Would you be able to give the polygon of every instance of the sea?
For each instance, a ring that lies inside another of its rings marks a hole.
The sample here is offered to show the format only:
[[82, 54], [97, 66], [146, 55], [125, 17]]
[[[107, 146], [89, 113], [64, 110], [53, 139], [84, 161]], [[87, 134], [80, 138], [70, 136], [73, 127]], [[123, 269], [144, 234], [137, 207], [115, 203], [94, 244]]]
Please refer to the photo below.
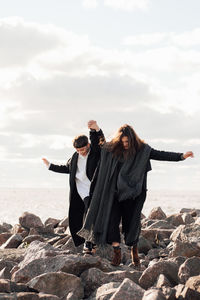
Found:
[[[0, 188], [0, 223], [6, 222], [12, 225], [19, 223], [19, 217], [25, 212], [30, 212], [40, 217], [43, 222], [50, 217], [60, 219], [60, 220], [64, 218], [68, 215], [69, 200], [68, 202], [68, 189], [62, 188]], [[169, 215], [180, 212], [181, 208], [193, 208], [200, 209], [200, 191], [183, 191], [149, 190], [147, 193], [147, 197], [142, 212], [147, 217], [152, 209], [159, 206], [164, 211], [166, 215]]]

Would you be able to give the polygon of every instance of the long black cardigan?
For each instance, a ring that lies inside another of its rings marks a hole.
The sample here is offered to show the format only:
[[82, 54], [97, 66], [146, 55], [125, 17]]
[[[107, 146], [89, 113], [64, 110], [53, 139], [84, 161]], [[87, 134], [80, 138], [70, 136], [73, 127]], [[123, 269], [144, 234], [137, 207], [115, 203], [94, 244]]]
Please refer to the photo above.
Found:
[[[66, 165], [59, 165], [51, 164], [49, 170], [60, 173], [64, 173], [69, 174], [69, 183], [70, 187], [69, 198], [69, 215], [68, 213], [69, 221], [69, 227], [75, 246], [78, 246], [84, 242], [83, 238], [77, 235], [77, 233], [81, 228], [83, 224], [83, 219], [85, 208], [83, 201], [79, 195], [77, 191], [75, 178], [76, 176], [78, 154], [76, 151], [68, 161]], [[93, 177], [100, 158], [100, 148], [99, 143], [100, 139], [104, 138], [102, 130], [98, 131], [99, 132], [94, 131], [90, 131], [90, 139], [91, 143], [86, 166], [86, 174], [88, 178], [91, 182], [90, 190], [92, 190], [94, 185], [93, 182]]]
[[[91, 240], [98, 244], [106, 244], [107, 231], [114, 198], [116, 194], [116, 183], [120, 177], [123, 177], [123, 165], [118, 175], [115, 171], [117, 163], [117, 159], [110, 153], [104, 147], [101, 152], [101, 157], [97, 181], [83, 228], [80, 230], [79, 234], [89, 240]], [[169, 152], [156, 150], [145, 144], [143, 150], [136, 155], [136, 159], [134, 159], [126, 169], [130, 172], [124, 175], [129, 179], [130, 177], [130, 182], [128, 182], [127, 186], [131, 186], [133, 191], [131, 197], [135, 203], [135, 209], [131, 221], [130, 231], [129, 232], [126, 239], [126, 243], [130, 246], [137, 243], [140, 231], [140, 220], [141, 212], [146, 196], [146, 186], [147, 172], [151, 170], [151, 166], [150, 161], [151, 159], [163, 161], [178, 161], [183, 160], [182, 153]], [[137, 156], [139, 157], [137, 162]], [[123, 202], [126, 199], [122, 199]]]

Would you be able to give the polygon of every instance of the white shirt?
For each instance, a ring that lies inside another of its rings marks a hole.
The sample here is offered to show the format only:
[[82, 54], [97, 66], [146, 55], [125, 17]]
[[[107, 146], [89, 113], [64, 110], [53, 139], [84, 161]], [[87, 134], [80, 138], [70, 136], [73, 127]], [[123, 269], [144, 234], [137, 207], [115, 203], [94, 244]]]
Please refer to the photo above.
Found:
[[89, 196], [89, 192], [91, 183], [86, 174], [86, 167], [88, 155], [89, 153], [86, 156], [78, 155], [77, 167], [75, 179], [76, 183], [76, 185], [78, 193], [82, 199], [83, 199], [88, 196]]

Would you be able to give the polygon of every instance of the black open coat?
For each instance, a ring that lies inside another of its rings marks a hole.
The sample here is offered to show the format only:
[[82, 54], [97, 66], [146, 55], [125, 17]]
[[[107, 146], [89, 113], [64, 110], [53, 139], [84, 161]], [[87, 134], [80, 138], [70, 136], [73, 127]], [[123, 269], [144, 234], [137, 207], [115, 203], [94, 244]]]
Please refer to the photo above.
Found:
[[124, 179], [121, 186], [125, 188], [117, 190], [119, 201], [126, 201], [126, 198], [122, 198], [121, 195], [129, 195], [127, 199], [132, 199], [134, 202], [134, 211], [131, 217], [129, 231], [126, 240], [126, 244], [130, 246], [136, 244], [138, 240], [140, 232], [140, 222], [141, 212], [146, 196], [146, 186], [147, 172], [151, 170], [150, 159], [165, 161], [178, 161], [183, 160], [182, 153], [169, 152], [156, 150], [145, 144], [142, 150], [138, 152], [134, 159], [127, 160], [123, 165], [118, 173], [116, 168], [117, 164], [117, 158], [110, 152], [108, 152], [104, 147], [101, 152], [101, 157], [98, 176], [96, 184], [84, 225], [79, 234], [85, 238], [101, 245], [106, 244], [106, 240], [111, 211], [114, 199], [116, 196], [116, 183], [120, 183], [119, 180]]
[[[51, 164], [49, 170], [60, 173], [65, 173], [69, 174], [69, 183], [70, 187], [69, 200], [69, 227], [75, 246], [78, 246], [84, 242], [83, 238], [77, 235], [77, 233], [81, 228], [83, 224], [83, 220], [85, 208], [84, 202], [79, 195], [77, 191], [75, 178], [76, 176], [78, 154], [76, 151], [68, 161], [66, 165], [59, 165]], [[91, 181], [90, 194], [93, 188], [93, 179], [95, 171], [99, 161], [100, 156], [100, 152], [99, 139], [103, 138], [103, 134], [102, 130], [98, 131], [99, 132], [94, 131], [90, 131], [90, 142], [91, 140], [90, 150], [87, 161], [86, 168], [86, 174], [88, 178]]]

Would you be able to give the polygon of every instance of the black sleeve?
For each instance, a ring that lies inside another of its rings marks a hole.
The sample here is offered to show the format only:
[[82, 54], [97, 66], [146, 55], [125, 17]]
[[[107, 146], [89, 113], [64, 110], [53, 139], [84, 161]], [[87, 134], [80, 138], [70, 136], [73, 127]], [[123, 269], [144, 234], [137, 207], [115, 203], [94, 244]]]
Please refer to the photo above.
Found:
[[184, 160], [183, 155], [183, 153], [171, 152], [162, 151], [156, 150], [152, 148], [150, 154], [150, 159], [164, 161], [179, 161]]
[[71, 163], [71, 159], [69, 159], [66, 165], [60, 165], [50, 164], [49, 170], [60, 173], [65, 173], [69, 174], [70, 172]]
[[102, 130], [100, 129], [99, 131], [91, 130], [90, 129], [89, 136], [90, 134], [91, 147], [94, 152], [99, 152], [101, 147], [100, 145], [105, 139], [104, 135]]

